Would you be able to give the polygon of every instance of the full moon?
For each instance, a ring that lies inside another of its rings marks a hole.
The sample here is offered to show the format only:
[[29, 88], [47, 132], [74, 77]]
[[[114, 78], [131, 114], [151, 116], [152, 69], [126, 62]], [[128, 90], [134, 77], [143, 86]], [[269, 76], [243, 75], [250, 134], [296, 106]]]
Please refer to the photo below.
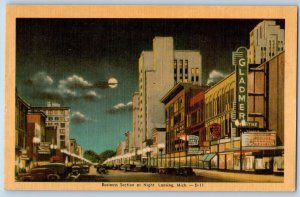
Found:
[[118, 86], [118, 82], [117, 79], [113, 78], [111, 78], [108, 80], [108, 84], [110, 88], [116, 88]]

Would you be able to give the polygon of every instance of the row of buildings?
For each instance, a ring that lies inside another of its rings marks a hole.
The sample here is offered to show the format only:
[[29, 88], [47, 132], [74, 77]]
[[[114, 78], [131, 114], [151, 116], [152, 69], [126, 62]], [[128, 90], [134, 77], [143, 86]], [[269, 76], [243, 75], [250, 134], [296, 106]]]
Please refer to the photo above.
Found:
[[[70, 107], [63, 107], [56, 103], [48, 102], [46, 107], [40, 107], [32, 106], [19, 96], [16, 90], [15, 113], [15, 161], [16, 173], [27, 171], [33, 167], [45, 163], [59, 161], [64, 163], [67, 155], [73, 155], [83, 156], [83, 150], [81, 146], [77, 144], [75, 139], [70, 139], [69, 135], [70, 131]], [[70, 156], [71, 163], [75, 158]]]
[[139, 91], [133, 94], [133, 132], [126, 131], [125, 140], [118, 145], [117, 156], [106, 160], [105, 163], [112, 165], [131, 162], [139, 162], [160, 167], [171, 167], [190, 166], [198, 168], [226, 170], [282, 172], [284, 168], [284, 115], [283, 111], [284, 99], [284, 31], [275, 21], [264, 20], [255, 27], [250, 33], [250, 47], [240, 47], [232, 53], [232, 65], [235, 71], [211, 86], [202, 85], [202, 58], [199, 51], [174, 50], [173, 37], [155, 37], [153, 41], [153, 51], [143, 51], [139, 59]]

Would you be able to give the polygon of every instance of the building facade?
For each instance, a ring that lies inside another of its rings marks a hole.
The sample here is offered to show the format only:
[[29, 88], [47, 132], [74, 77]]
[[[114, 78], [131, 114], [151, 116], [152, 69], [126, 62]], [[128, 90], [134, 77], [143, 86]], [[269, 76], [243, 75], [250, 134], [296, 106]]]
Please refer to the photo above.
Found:
[[[189, 138], [191, 137], [189, 119], [187, 116], [189, 109], [189, 100], [200, 92], [204, 92], [206, 87], [203, 87], [189, 83], [177, 83], [160, 101], [165, 104], [166, 128], [166, 154], [167, 166], [176, 166], [178, 167], [190, 164], [195, 165], [197, 158], [193, 155], [195, 154], [189, 151], [196, 148], [199, 153], [199, 140], [197, 140], [197, 145], [193, 144], [194, 147], [190, 147]], [[196, 134], [199, 136], [199, 133]]]
[[69, 142], [70, 122], [70, 108], [68, 107], [63, 107], [58, 104], [48, 102], [47, 107], [32, 107], [32, 110], [37, 111], [43, 111], [47, 116], [46, 122], [46, 126], [57, 126], [57, 132], [58, 130], [57, 137], [57, 148], [60, 149], [68, 149], [69, 151]]
[[43, 161], [48, 160], [49, 162], [50, 154], [50, 142], [46, 142], [45, 134], [46, 120], [46, 115], [41, 111], [36, 112], [31, 110], [28, 112], [27, 119], [27, 144], [29, 148], [29, 156], [32, 160], [37, 162], [39, 161]]
[[27, 141], [27, 115], [30, 108], [30, 105], [18, 95], [17, 96], [17, 92], [16, 91], [15, 110], [15, 152], [16, 172], [19, 172], [28, 168], [29, 164], [28, 150]]
[[[148, 139], [152, 139], [152, 130], [155, 128], [160, 128], [165, 126], [164, 105], [159, 101], [176, 83], [183, 82], [192, 82], [190, 83], [201, 85], [202, 81], [202, 69], [201, 56], [199, 51], [184, 51], [174, 50], [173, 37], [155, 37], [153, 40], [153, 51], [143, 51], [139, 59], [139, 116], [138, 114], [139, 122], [139, 131], [141, 134], [141, 140], [144, 142]], [[144, 143], [143, 148], [145, 149], [146, 143]]]
[[248, 63], [251, 64], [260, 64], [264, 62], [268, 61], [274, 57], [275, 56], [284, 51], [284, 29], [281, 29], [279, 25], [276, 25], [276, 22], [271, 20], [264, 20], [255, 27], [250, 33], [250, 46], [248, 52]]
[[141, 134], [139, 128], [139, 117], [138, 119], [139, 113], [139, 104], [138, 106], [139, 98], [139, 92], [134, 92], [132, 100], [132, 106], [133, 122], [132, 139], [132, 147], [134, 150], [138, 150], [141, 149], [142, 145], [141, 140], [140, 141]]
[[205, 143], [208, 140], [206, 140], [205, 119], [205, 91], [208, 87], [203, 87], [203, 90], [197, 93], [189, 99], [188, 104], [188, 108], [186, 116], [186, 122], [187, 126], [186, 130], [188, 135], [198, 136], [198, 147], [200, 147], [200, 151], [204, 151], [208, 148], [207, 147]]
[[205, 96], [205, 100], [206, 114], [205, 118], [206, 132], [206, 138], [209, 142], [210, 148], [209, 153], [200, 156], [201, 167], [209, 169], [232, 170], [272, 172], [283, 168], [283, 147], [284, 133], [283, 128], [284, 124], [283, 120], [284, 82], [283, 78], [284, 68], [284, 51], [261, 65], [249, 65], [249, 72], [247, 76], [247, 100], [246, 105], [248, 112], [245, 121], [245, 125], [237, 125], [233, 119], [236, 115], [236, 102], [239, 92], [235, 89], [237, 88], [236, 73], [234, 72], [222, 80], [206, 91]]

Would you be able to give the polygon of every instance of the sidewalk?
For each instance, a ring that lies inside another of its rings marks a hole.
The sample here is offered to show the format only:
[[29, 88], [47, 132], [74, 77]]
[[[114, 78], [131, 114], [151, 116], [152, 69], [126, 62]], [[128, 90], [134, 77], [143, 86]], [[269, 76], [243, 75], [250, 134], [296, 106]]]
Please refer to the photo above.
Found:
[[244, 173], [234, 172], [227, 172], [211, 170], [195, 169], [193, 169], [197, 176], [200, 176], [213, 178], [235, 182], [279, 182], [283, 182], [284, 180], [284, 176], [267, 175], [255, 174]]

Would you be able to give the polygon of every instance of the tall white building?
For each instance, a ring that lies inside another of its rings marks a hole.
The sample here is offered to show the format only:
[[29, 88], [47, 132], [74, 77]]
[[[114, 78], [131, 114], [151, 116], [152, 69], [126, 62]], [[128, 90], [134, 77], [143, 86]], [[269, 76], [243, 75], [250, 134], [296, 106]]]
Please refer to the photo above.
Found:
[[70, 146], [69, 132], [70, 124], [70, 108], [68, 107], [63, 107], [56, 103], [47, 102], [47, 107], [32, 107], [31, 109], [34, 111], [41, 111], [45, 113], [47, 117], [46, 122], [46, 126], [57, 126], [57, 148], [60, 149], [65, 149], [65, 148], [69, 150]]
[[202, 71], [201, 55], [199, 51], [185, 50], [174, 50], [173, 37], [155, 37], [153, 40], [153, 51], [143, 51], [140, 56], [139, 61], [139, 113], [138, 117], [139, 121], [139, 132], [141, 135], [142, 142], [148, 139], [152, 139], [152, 132], [154, 128], [161, 128], [165, 127], [165, 116], [164, 105], [159, 101], [177, 82], [189, 82], [201, 85], [202, 81], [201, 75]]
[[248, 63], [251, 64], [260, 64], [264, 62], [268, 61], [274, 57], [275, 56], [284, 51], [284, 29], [280, 29], [280, 25], [276, 25], [276, 22], [271, 20], [264, 20], [255, 27], [250, 33], [250, 46], [248, 50]]
[[139, 139], [140, 139], [141, 134], [139, 132], [139, 121], [138, 117], [139, 113], [139, 104], [138, 106], [139, 98], [139, 92], [134, 92], [132, 100], [133, 114], [133, 122], [132, 139], [132, 148], [134, 148], [136, 150], [141, 148], [142, 146]]

